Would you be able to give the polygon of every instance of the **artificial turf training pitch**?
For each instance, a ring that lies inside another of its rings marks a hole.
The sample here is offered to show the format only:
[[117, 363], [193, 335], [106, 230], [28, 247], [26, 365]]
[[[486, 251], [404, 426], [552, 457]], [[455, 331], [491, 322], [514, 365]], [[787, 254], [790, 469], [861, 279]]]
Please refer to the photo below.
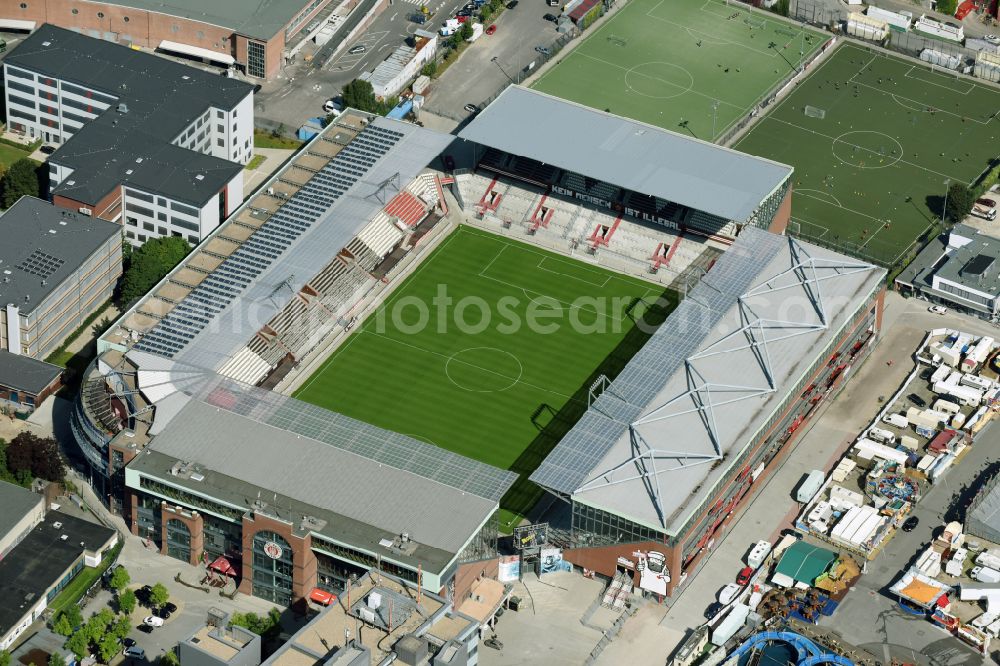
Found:
[[[501, 503], [501, 529], [527, 512], [542, 493], [527, 477], [587, 407], [587, 390], [600, 373], [613, 377], [649, 337], [648, 327], [635, 325], [638, 317], [651, 324], [660, 323], [675, 303], [672, 293], [649, 283], [484, 232], [462, 226], [430, 254], [375, 314], [370, 316], [296, 393], [297, 398], [400, 433], [489, 464], [518, 472], [521, 478]], [[435, 299], [443, 290], [452, 300], [449, 307], [439, 307]], [[532, 327], [527, 322], [532, 313], [544, 313]]]
[[736, 150], [786, 163], [795, 167], [792, 233], [838, 244], [847, 251], [892, 264], [940, 216], [947, 181], [972, 184], [1000, 152], [1000, 90], [902, 59], [868, 51], [865, 47], [846, 43], [834, 52], [735, 145]]
[[728, 128], [747, 115], [768, 91], [790, 74], [828, 39], [821, 33], [782, 22], [765, 11], [748, 10], [746, 4], [728, 4], [723, 0], [632, 0], [590, 34], [531, 87], [558, 97], [710, 141], [722, 136]]

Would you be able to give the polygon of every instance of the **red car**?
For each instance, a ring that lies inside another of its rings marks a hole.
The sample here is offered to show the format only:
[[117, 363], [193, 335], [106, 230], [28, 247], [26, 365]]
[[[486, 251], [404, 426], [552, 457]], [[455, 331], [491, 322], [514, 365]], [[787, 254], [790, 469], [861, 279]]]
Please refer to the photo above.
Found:
[[749, 582], [751, 577], [753, 574], [753, 570], [751, 567], [747, 566], [740, 571], [737, 576], [736, 583], [741, 586], [745, 586]]
[[469, 17], [467, 16], [457, 16], [456, 15], [455, 20], [457, 20], [459, 24], [463, 24], [467, 21]]
[[996, 207], [996, 202], [990, 199], [986, 198], [979, 198], [974, 202], [977, 204], [988, 208], [992, 208]]
[[492, 25], [491, 25], [485, 30], [485, 34], [489, 35], [493, 35], [496, 31], [498, 27], [494, 24]]

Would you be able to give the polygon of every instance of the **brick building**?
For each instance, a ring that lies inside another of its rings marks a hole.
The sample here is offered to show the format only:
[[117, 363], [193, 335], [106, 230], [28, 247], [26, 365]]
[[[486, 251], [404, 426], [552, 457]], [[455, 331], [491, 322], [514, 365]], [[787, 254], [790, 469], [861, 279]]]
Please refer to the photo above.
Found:
[[23, 29], [30, 29], [46, 23], [77, 31], [88, 36], [124, 45], [159, 50], [226, 67], [233, 67], [251, 77], [263, 80], [274, 78], [283, 63], [325, 20], [339, 3], [328, 0], [266, 0], [262, 2], [247, 2], [243, 0], [176, 0], [166, 3], [149, 0], [122, 0], [115, 2], [84, 0], [0, 0], [0, 16]]

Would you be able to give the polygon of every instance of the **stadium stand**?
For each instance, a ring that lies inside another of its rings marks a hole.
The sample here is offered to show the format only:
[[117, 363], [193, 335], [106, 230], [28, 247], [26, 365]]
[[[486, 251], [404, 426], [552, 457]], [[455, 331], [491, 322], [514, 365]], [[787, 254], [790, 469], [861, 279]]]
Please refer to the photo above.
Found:
[[[709, 268], [725, 246], [699, 236], [691, 235], [661, 226], [643, 223], [623, 216], [612, 210], [550, 192], [544, 187], [485, 172], [458, 174], [454, 180], [462, 201], [480, 202], [473, 206], [476, 218], [485, 228], [501, 233], [512, 233], [520, 240], [620, 269], [665, 283], [686, 282], [692, 271], [699, 273]], [[496, 202], [495, 208], [485, 205], [492, 197]], [[571, 178], [584, 179], [572, 173]]]

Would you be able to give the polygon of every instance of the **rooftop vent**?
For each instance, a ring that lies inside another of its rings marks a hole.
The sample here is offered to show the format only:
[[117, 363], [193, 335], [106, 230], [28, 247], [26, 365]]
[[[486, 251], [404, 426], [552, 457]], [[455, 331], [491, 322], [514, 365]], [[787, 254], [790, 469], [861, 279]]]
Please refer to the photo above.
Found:
[[122, 102], [117, 105], [117, 112], [123, 114], [129, 113], [128, 112], [128, 108], [126, 103]]
[[197, 174], [195, 177], [196, 180], [200, 181], [204, 179], [204, 175], [202, 174]]
[[133, 171], [132, 169], [127, 169], [125, 173], [127, 174], [125, 175], [130, 175], [134, 172]]
[[68, 540], [68, 536], [69, 535], [63, 534], [60, 536], [60, 540], [64, 541]]
[[51, 46], [51, 42], [49, 41], [45, 41], [41, 44], [46, 47]]
[[193, 481], [200, 482], [204, 480], [205, 478], [203, 474], [197, 472], [190, 474], [190, 479]]
[[137, 164], [141, 164], [143, 162], [143, 158], [141, 157], [137, 157], [135, 161]]
[[56, 529], [61, 529], [62, 525], [62, 522], [58, 521], [56, 521], [51, 525]]

